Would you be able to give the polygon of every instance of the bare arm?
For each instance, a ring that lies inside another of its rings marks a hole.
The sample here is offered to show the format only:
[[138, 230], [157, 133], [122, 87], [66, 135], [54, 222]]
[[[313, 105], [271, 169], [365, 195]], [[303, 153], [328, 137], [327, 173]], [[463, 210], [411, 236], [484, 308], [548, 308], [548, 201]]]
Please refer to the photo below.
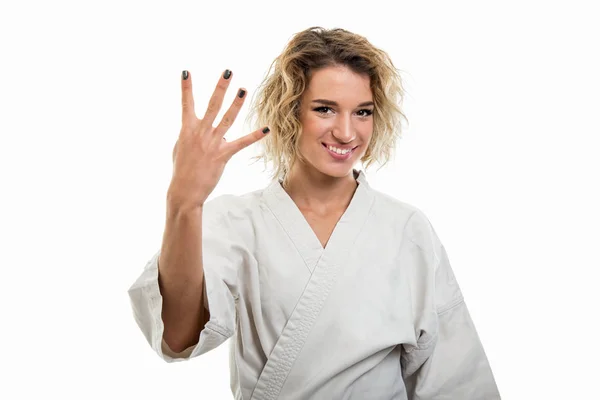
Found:
[[159, 287], [163, 298], [162, 317], [164, 324], [163, 338], [172, 351], [180, 352], [197, 343], [201, 332], [209, 318], [209, 313], [204, 308], [204, 273], [202, 261], [202, 215], [205, 202], [217, 184], [229, 159], [239, 151], [264, 137], [269, 129], [259, 130], [230, 142], [223, 140], [225, 134], [237, 116], [244, 102], [246, 91], [240, 89], [232, 104], [217, 127], [213, 127], [213, 123], [222, 105], [223, 99], [230, 82], [231, 72], [227, 70], [219, 80], [204, 116], [201, 120], [195, 114], [191, 74], [186, 70], [182, 75], [182, 127], [173, 151], [173, 175], [167, 195], [167, 214], [162, 246], [158, 262], [159, 278]]
[[167, 214], [162, 246], [158, 264], [159, 268], [159, 286], [163, 300], [162, 317], [164, 324], [164, 340], [174, 352], [179, 352], [197, 343], [201, 331], [209, 318], [208, 311], [204, 310], [203, 291], [203, 284], [204, 276], [202, 262], [202, 207], [178, 211], [169, 206]]

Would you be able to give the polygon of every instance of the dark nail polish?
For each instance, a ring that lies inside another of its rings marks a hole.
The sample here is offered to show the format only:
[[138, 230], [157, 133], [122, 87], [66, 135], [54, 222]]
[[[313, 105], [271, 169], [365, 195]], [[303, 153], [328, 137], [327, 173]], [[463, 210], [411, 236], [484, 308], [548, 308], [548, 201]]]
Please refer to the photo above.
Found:
[[262, 130], [263, 134], [266, 134], [270, 132], [270, 129], [267, 127], [266, 127]]
[[182, 78], [183, 80], [187, 80], [189, 75], [187, 70], [183, 70], [182, 74]]
[[229, 79], [231, 75], [231, 71], [228, 69], [224, 72], [223, 76], [225, 79]]
[[245, 90], [241, 89], [238, 92], [238, 96], [239, 98], [243, 98], [246, 92]]

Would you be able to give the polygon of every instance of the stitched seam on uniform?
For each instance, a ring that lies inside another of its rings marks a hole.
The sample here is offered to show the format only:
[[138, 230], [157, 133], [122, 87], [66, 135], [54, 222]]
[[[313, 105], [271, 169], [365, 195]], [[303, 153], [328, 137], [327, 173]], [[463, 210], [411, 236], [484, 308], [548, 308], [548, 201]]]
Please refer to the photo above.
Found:
[[322, 280], [324, 288], [320, 290], [321, 295], [316, 302], [312, 302], [312, 306], [308, 306], [308, 314], [298, 322], [298, 329], [296, 335], [299, 340], [293, 340], [287, 343], [282, 350], [281, 360], [275, 367], [272, 373], [272, 377], [266, 385], [266, 390], [267, 398], [275, 398], [280, 391], [283, 383], [287, 377], [287, 374], [296, 360], [298, 354], [305, 345], [306, 338], [310, 332], [319, 313], [331, 290], [336, 274], [339, 269], [339, 265], [334, 271], [328, 270]]
[[460, 296], [449, 303], [440, 309], [437, 314], [440, 316], [445, 313], [460, 305], [464, 302], [464, 297]]
[[[428, 341], [420, 345], [415, 346], [411, 349], [405, 350], [405, 355], [409, 355], [415, 351], [422, 351], [428, 348], [434, 343], [438, 336], [437, 332], [436, 334], [431, 337]], [[456, 299], [447, 306], [442, 311], [437, 314], [439, 316], [455, 308], [463, 303], [465, 299], [461, 298]]]
[[221, 326], [213, 321], [209, 321], [205, 326], [205, 330], [206, 329], [210, 330], [227, 338], [231, 337], [233, 334], [230, 330], [226, 328]]
[[[308, 335], [314, 326], [315, 321], [329, 295], [336, 280], [341, 265], [337, 264], [333, 271], [329, 269], [323, 279], [325, 288], [321, 290], [321, 295], [317, 302], [313, 302], [306, 317], [299, 321], [298, 325], [298, 335], [300, 340], [293, 341], [287, 344], [282, 351], [281, 360], [277, 365], [272, 373], [272, 378], [267, 382], [265, 393], [268, 399], [278, 395], [287, 377], [292, 366], [296, 360], [298, 354], [304, 346]], [[375, 203], [375, 199], [371, 197], [371, 203], [363, 223], [354, 238], [353, 242], [348, 245], [346, 249], [354, 246], [370, 217]]]

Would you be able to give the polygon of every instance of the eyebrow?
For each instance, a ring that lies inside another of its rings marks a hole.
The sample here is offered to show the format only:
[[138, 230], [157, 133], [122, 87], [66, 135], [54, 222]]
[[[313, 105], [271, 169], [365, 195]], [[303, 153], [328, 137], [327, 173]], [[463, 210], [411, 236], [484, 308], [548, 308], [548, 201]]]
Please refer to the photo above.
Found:
[[[318, 103], [326, 105], [335, 106], [339, 106], [337, 102], [331, 100], [319, 99], [315, 99], [310, 102]], [[368, 101], [366, 102], [360, 103], [357, 107], [375, 106], [373, 101]]]

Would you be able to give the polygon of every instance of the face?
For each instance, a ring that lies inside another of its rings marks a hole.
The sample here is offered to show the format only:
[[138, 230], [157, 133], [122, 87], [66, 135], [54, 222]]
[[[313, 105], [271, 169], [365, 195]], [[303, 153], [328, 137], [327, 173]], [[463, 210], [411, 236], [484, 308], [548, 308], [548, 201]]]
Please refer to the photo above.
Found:
[[342, 66], [333, 66], [314, 71], [307, 87], [301, 98], [300, 121], [302, 125], [302, 134], [299, 140], [299, 149], [308, 163], [302, 167], [332, 177], [344, 177], [351, 173], [354, 165], [365, 153], [373, 133], [373, 100], [369, 77], [352, 72], [349, 68]]

